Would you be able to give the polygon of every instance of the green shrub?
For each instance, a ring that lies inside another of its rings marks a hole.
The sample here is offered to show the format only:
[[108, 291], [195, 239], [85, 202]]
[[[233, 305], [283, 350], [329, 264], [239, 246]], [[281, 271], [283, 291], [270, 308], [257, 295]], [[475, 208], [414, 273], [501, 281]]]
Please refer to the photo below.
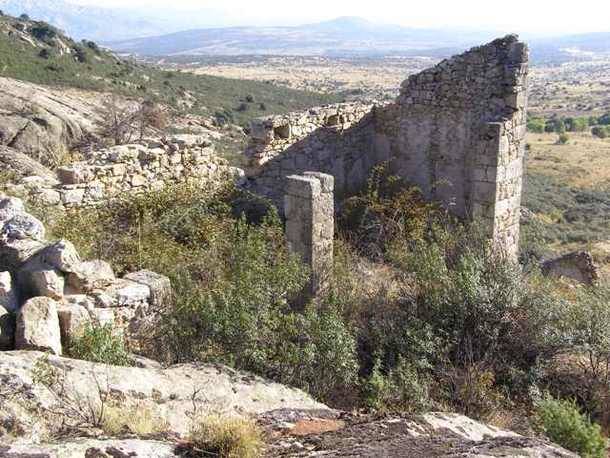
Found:
[[559, 144], [563, 145], [568, 143], [569, 141], [569, 136], [565, 133], [560, 133], [557, 140], [557, 144]]
[[610, 136], [610, 128], [607, 126], [594, 126], [591, 131], [592, 135], [596, 136], [596, 137], [604, 139]]
[[394, 249], [403, 250], [405, 243], [422, 238], [430, 220], [437, 210], [435, 205], [427, 203], [420, 191], [416, 187], [411, 187], [402, 179], [390, 173], [388, 164], [384, 163], [373, 169], [363, 192], [345, 200], [339, 224], [345, 238], [362, 253], [373, 258], [381, 259], [389, 250]]
[[544, 133], [545, 131], [545, 122], [544, 118], [532, 117], [528, 117], [527, 125], [527, 129], [529, 132], [540, 133]]
[[574, 401], [562, 401], [547, 397], [538, 403], [536, 413], [542, 431], [553, 441], [569, 450], [577, 453], [584, 458], [606, 458], [607, 443], [601, 432], [601, 427], [591, 422], [589, 418], [582, 414]]
[[111, 325], [106, 325], [102, 326], [88, 326], [83, 330], [81, 335], [72, 339], [68, 352], [72, 358], [118, 366], [126, 366], [130, 365], [131, 359], [125, 348], [122, 337], [115, 335]]
[[428, 381], [411, 365], [407, 363], [404, 359], [400, 358], [395, 368], [390, 369], [386, 375], [382, 370], [380, 359], [376, 361], [370, 374], [363, 383], [362, 387], [364, 403], [369, 407], [380, 411], [401, 412], [408, 411], [413, 412], [422, 411], [430, 407], [431, 401], [429, 395]]

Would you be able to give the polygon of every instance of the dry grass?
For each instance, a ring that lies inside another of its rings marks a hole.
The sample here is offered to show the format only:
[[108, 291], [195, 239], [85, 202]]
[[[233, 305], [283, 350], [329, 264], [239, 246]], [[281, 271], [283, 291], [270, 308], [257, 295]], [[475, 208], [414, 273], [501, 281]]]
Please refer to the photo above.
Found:
[[150, 407], [138, 404], [130, 406], [116, 405], [105, 406], [103, 418], [101, 427], [106, 434], [113, 437], [118, 437], [125, 434], [134, 435], [141, 437], [146, 437], [156, 435], [168, 431], [169, 427], [165, 420], [158, 415], [154, 413]]
[[264, 442], [262, 430], [252, 420], [235, 417], [224, 417], [217, 415], [212, 415], [195, 422], [189, 436], [190, 457], [201, 457], [214, 456], [222, 458], [257, 458], [262, 456]]
[[558, 134], [541, 134], [529, 133], [527, 138], [530, 148], [527, 164], [527, 168], [529, 172], [544, 174], [560, 180], [568, 186], [584, 188], [598, 188], [602, 185], [610, 186], [610, 139], [599, 139], [588, 133], [569, 133], [569, 144], [561, 145], [556, 144]]

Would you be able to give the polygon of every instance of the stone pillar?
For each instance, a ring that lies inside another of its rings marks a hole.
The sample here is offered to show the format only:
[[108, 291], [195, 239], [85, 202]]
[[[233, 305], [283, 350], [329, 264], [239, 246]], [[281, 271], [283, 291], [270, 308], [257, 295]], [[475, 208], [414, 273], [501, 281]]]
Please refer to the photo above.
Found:
[[286, 219], [286, 233], [289, 251], [299, 255], [302, 259], [311, 269], [311, 278], [305, 292], [307, 296], [315, 298], [321, 296], [329, 286], [333, 263], [334, 211], [334, 178], [330, 175], [314, 172], [306, 172], [302, 175], [292, 175], [287, 177], [287, 185], [284, 200], [284, 208]]

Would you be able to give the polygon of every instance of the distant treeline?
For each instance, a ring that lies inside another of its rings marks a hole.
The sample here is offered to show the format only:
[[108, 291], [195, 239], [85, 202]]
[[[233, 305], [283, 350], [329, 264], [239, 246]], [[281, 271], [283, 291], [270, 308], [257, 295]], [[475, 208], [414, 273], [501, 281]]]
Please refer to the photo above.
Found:
[[562, 134], [568, 132], [584, 132], [590, 130], [593, 135], [602, 138], [610, 137], [610, 112], [598, 117], [593, 116], [577, 117], [563, 117], [553, 116], [549, 118], [539, 117], [528, 117], [527, 128], [529, 132], [540, 133], [553, 133]]

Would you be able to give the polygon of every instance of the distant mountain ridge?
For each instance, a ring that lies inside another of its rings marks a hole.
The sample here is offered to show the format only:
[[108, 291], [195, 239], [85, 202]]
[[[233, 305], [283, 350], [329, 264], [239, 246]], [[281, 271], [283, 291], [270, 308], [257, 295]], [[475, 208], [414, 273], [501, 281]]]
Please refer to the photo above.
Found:
[[111, 42], [107, 44], [116, 51], [144, 55], [179, 55], [183, 54], [206, 55], [237, 55], [242, 54], [265, 55], [360, 55], [404, 53], [410, 54], [425, 53], [442, 48], [452, 50], [462, 49], [493, 38], [498, 32], [461, 32], [443, 29], [420, 29], [374, 23], [358, 17], [343, 17], [319, 23], [288, 27], [233, 27], [198, 29], [152, 37]]
[[80, 39], [86, 38], [92, 40], [124, 39], [135, 36], [146, 36], [152, 34], [166, 33], [168, 29], [151, 19], [126, 13], [122, 10], [78, 5], [62, 0], [0, 0], [0, 8], [6, 13], [15, 16], [20, 16], [23, 12], [33, 19], [45, 21], [61, 29], [75, 38]]
[[221, 13], [210, 9], [199, 10], [195, 13], [178, 10], [131, 9], [127, 1], [125, 8], [106, 8], [87, 5], [80, 5], [73, 3], [69, 0], [0, 0], [0, 10], [13, 16], [20, 16], [23, 12], [33, 19], [45, 21], [61, 29], [74, 38], [98, 41], [105, 41], [118, 40], [164, 34], [195, 27], [200, 27], [214, 23], [221, 23], [225, 20]]

